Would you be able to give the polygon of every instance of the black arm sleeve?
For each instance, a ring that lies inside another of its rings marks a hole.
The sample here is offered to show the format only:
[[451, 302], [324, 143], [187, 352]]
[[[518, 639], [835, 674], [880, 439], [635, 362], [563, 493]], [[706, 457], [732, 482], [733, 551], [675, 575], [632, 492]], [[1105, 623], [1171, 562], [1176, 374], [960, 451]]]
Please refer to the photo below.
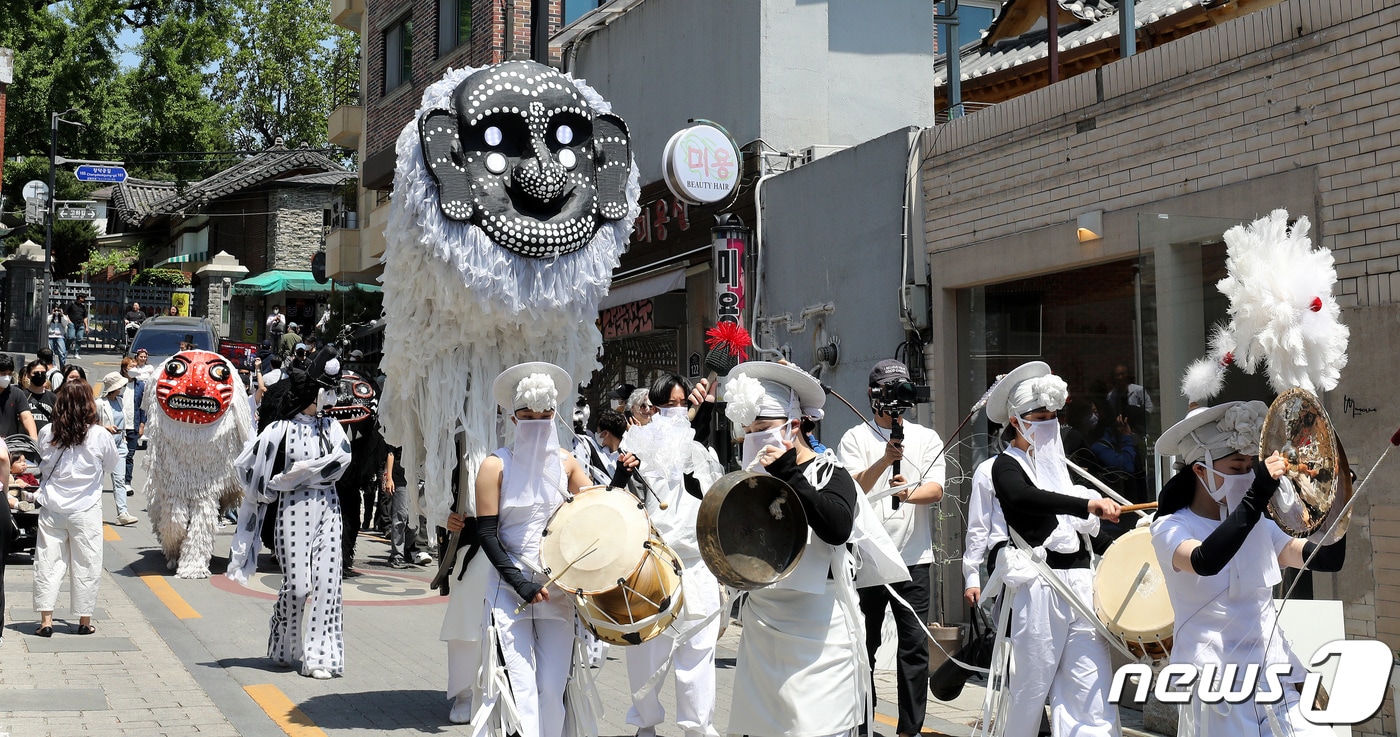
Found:
[[610, 487], [622, 489], [627, 488], [627, 484], [631, 481], [635, 473], [635, 469], [628, 469], [620, 463], [616, 467], [615, 471], [609, 484]]
[[1003, 508], [1016, 510], [1021, 513], [1050, 515], [1067, 514], [1082, 518], [1088, 518], [1088, 499], [1042, 490], [1033, 485], [1018, 462], [1008, 456], [1002, 456], [993, 464], [992, 473], [995, 493]]
[[1256, 477], [1249, 491], [1236, 509], [1232, 511], [1210, 535], [1190, 555], [1192, 568], [1197, 575], [1204, 576], [1218, 575], [1237, 552], [1261, 517], [1263, 509], [1278, 487], [1278, 481], [1270, 477], [1262, 463], [1256, 463]]
[[708, 445], [712, 424], [715, 404], [707, 401], [700, 405], [691, 424], [694, 434], [694, 439], [704, 445]]
[[498, 532], [498, 515], [477, 517], [477, 538], [488, 559], [498, 571], [502, 579], [513, 588], [523, 601], [529, 602], [545, 587], [528, 579], [509, 557], [500, 542]]
[[698, 479], [692, 474], [684, 474], [682, 479], [684, 491], [697, 499], [703, 499], [703, 490]]
[[798, 495], [808, 519], [808, 524], [820, 539], [829, 544], [842, 545], [848, 541], [854, 526], [857, 488], [854, 481], [845, 469], [837, 468], [825, 488], [817, 490], [809, 483], [796, 462], [796, 449], [790, 449], [766, 468], [770, 474], [788, 483]]
[[[1341, 570], [1345, 561], [1346, 545], [1346, 538], [1344, 536], [1332, 544], [1320, 547], [1314, 542], [1305, 542], [1303, 548], [1303, 558], [1305, 562], [1312, 558], [1307, 570], [1322, 572], [1336, 572]], [[1312, 557], [1315, 551], [1317, 551], [1316, 557]]]

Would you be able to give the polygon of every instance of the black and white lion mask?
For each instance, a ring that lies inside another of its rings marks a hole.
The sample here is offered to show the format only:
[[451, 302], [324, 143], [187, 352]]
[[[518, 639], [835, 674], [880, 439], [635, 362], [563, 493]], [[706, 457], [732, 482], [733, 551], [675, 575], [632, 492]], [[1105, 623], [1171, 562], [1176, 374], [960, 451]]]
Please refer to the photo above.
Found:
[[410, 485], [422, 473], [431, 524], [444, 524], [451, 501], [451, 474], [458, 462], [452, 437], [464, 431], [467, 447], [464, 465], [471, 475], [498, 442], [494, 403], [471, 395], [469, 385], [488, 386], [508, 365], [545, 360], [583, 378], [594, 371], [603, 340], [594, 322], [639, 211], [640, 184], [625, 124], [590, 86], [533, 61], [512, 61], [481, 69], [452, 70], [424, 91], [417, 117], [401, 130], [383, 263], [385, 334], [382, 367], [389, 378], [380, 401], [380, 419], [389, 443], [401, 447]]

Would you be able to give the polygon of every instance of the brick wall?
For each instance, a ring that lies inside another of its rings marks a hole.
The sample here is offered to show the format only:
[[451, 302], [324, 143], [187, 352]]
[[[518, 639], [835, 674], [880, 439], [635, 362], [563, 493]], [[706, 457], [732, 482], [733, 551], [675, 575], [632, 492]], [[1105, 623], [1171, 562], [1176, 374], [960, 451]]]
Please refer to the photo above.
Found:
[[[1377, 461], [1396, 414], [1392, 392], [1382, 389], [1400, 380], [1393, 357], [1400, 314], [1400, 65], [1400, 6], [1381, 0], [1290, 0], [932, 129], [924, 137], [925, 230], [939, 331], [956, 335], [953, 290], [969, 284], [998, 282], [1129, 254], [1138, 242], [1138, 214], [1168, 211], [1170, 203], [1206, 203], [1225, 213], [1249, 218], [1290, 201], [1293, 214], [1309, 214], [1314, 244], [1331, 249], [1336, 259], [1344, 321], [1352, 328], [1350, 359], [1341, 386], [1323, 397], [1359, 475]], [[1347, 570], [1337, 576], [1319, 576], [1319, 596], [1344, 600], [1347, 635], [1378, 638], [1400, 649], [1400, 490], [1383, 479], [1369, 488], [1352, 522]], [[1073, 224], [1079, 213], [1102, 209], [1109, 234], [1100, 243], [1076, 243]], [[1382, 716], [1355, 728], [1353, 735], [1396, 734], [1389, 697]], [[957, 364], [955, 337], [938, 336], [935, 351], [942, 373], [952, 373]], [[1271, 183], [1284, 181], [1304, 191], [1269, 191]], [[1044, 238], [1038, 251], [1026, 247], [1035, 238]]]
[[268, 269], [309, 270], [313, 255], [320, 249], [323, 229], [324, 211], [331, 206], [332, 197], [328, 190], [317, 188], [299, 188], [295, 189], [275, 189], [269, 193], [268, 198], [273, 214], [267, 221], [268, 243]]
[[[530, 0], [460, 0], [471, 3], [472, 33], [470, 40], [440, 57], [437, 52], [437, 0], [366, 0], [366, 29], [362, 44], [366, 59], [364, 98], [366, 102], [366, 157], [392, 147], [399, 133], [417, 109], [423, 88], [442, 77], [448, 68], [478, 67], [500, 62], [509, 56], [528, 57], [530, 46]], [[410, 82], [392, 90], [384, 91], [384, 30], [403, 17], [411, 17], [414, 31]], [[563, 10], [559, 0], [550, 2], [551, 34], [558, 29]], [[507, 13], [513, 13], [512, 52], [508, 54], [505, 41]]]

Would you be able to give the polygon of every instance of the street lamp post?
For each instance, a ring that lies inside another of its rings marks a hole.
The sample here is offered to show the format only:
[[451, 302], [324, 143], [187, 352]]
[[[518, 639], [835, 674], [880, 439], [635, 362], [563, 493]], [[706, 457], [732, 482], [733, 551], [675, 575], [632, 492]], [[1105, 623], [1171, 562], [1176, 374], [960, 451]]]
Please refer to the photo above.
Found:
[[[76, 111], [74, 107], [61, 113], [51, 112], [51, 137], [47, 200], [45, 219], [45, 259], [42, 277], [43, 281], [40, 306], [36, 311], [39, 319], [48, 314], [50, 307], [52, 274], [51, 269], [53, 242], [53, 225], [56, 214], [55, 203], [56, 168], [58, 163], [57, 144], [58, 130], [60, 122], [77, 127], [85, 127], [82, 123], [63, 119], [62, 116]], [[39, 346], [43, 347], [44, 339], [42, 328], [39, 332]]]

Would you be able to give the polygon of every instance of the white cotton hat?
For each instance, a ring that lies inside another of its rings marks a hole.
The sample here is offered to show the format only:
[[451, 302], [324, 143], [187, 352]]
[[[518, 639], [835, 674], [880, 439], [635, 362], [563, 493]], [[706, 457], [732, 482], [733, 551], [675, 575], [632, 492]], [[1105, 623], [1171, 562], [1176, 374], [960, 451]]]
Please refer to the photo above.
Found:
[[556, 394], [552, 409], [556, 410], [560, 407], [572, 405], [573, 381], [567, 371], [560, 367], [546, 362], [527, 362], [507, 368], [493, 381], [492, 394], [499, 407], [508, 415], [528, 406], [526, 398], [521, 396], [519, 391], [521, 382], [536, 375], [547, 377], [552, 384]]
[[824, 415], [823, 407], [827, 397], [819, 381], [804, 371], [793, 366], [763, 361], [751, 361], [739, 364], [728, 373], [723, 389], [727, 418], [741, 426], [746, 426], [760, 416], [786, 417], [792, 420], [802, 415], [819, 421]]
[[[1053, 374], [1048, 364], [1042, 361], [1032, 361], [1019, 366], [999, 379], [989, 392], [986, 407], [987, 418], [996, 424], [1005, 425], [1013, 415], [1017, 416], [1041, 407], [1054, 411], [1063, 407], [1067, 394], [1063, 381]], [[1043, 380], [1033, 384], [1033, 380]], [[1055, 379], [1050, 382], [1046, 377]]]
[[1186, 466], [1204, 459], [1208, 453], [1212, 459], [1219, 459], [1236, 452], [1254, 455], [1258, 453], [1261, 433], [1268, 406], [1259, 401], [1237, 401], [1193, 410], [1183, 419], [1164, 432], [1156, 441], [1155, 450], [1159, 456], [1176, 456]]

